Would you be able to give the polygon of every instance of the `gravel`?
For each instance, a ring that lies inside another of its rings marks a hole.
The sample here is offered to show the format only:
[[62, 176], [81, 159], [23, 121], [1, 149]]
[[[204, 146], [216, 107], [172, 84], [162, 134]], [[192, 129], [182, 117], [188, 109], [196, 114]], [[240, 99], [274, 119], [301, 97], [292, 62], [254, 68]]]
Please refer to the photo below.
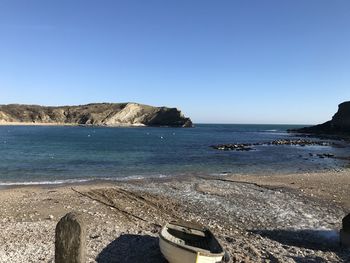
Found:
[[0, 195], [0, 262], [54, 262], [54, 235], [55, 227], [60, 218], [68, 212], [75, 211], [82, 213], [87, 226], [87, 262], [166, 262], [159, 251], [158, 242], [158, 231], [165, 222], [178, 219], [195, 221], [210, 227], [229, 254], [232, 262], [350, 262], [350, 251], [338, 246], [338, 230], [345, 212], [344, 208], [340, 205], [310, 196], [294, 189], [261, 186], [253, 183], [223, 181], [216, 178], [200, 178], [194, 177], [185, 179], [141, 180], [113, 183], [100, 183], [49, 188], [41, 187], [27, 187], [1, 190]]

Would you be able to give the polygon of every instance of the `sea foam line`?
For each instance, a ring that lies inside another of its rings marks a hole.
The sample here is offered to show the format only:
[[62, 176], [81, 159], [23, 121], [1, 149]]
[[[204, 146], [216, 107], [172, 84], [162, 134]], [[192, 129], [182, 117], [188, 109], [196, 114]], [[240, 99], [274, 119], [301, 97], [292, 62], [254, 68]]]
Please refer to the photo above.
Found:
[[160, 174], [161, 175], [147, 176], [139, 175], [135, 175], [124, 177], [104, 177], [100, 178], [98, 177], [82, 179], [68, 179], [64, 180], [42, 181], [30, 181], [18, 182], [8, 181], [4, 182], [0, 181], [0, 186], [18, 186], [39, 185], [54, 185], [65, 184], [82, 183], [94, 181], [120, 181], [137, 180], [141, 180], [150, 178], [151, 179], [164, 178], [168, 177], [168, 175]]
[[74, 183], [78, 183], [92, 181], [96, 179], [66, 179], [68, 180], [63, 180], [45, 181], [34, 181], [16, 182], [1, 182], [0, 180], [0, 186], [14, 186], [31, 185], [54, 185], [59, 184]]

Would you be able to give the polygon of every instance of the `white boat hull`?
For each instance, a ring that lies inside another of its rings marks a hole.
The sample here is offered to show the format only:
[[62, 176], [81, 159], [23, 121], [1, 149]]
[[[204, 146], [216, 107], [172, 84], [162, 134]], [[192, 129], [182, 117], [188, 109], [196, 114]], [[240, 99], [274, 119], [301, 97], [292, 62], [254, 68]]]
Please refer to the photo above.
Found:
[[201, 254], [186, 250], [182, 248], [167, 242], [161, 238], [160, 237], [159, 243], [160, 249], [163, 255], [167, 260], [170, 263], [218, 263], [222, 262], [222, 256], [213, 257], [213, 256], [209, 257]]
[[175, 246], [160, 238], [159, 243], [160, 249], [163, 255], [169, 262], [170, 263], [196, 263], [196, 257], [197, 255], [193, 252], [185, 250], [179, 247]]
[[210, 253], [210, 251], [205, 251], [202, 249], [190, 246], [185, 245], [178, 242], [174, 242], [174, 240], [169, 239], [167, 228], [167, 224], [162, 230], [159, 236], [159, 244], [161, 252], [166, 259], [170, 263], [221, 263], [223, 258], [223, 253]]

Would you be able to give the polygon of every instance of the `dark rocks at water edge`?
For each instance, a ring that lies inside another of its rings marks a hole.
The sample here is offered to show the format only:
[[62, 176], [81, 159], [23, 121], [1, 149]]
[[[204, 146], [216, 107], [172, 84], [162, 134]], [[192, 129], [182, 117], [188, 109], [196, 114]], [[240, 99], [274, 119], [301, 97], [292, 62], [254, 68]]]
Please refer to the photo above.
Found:
[[322, 124], [316, 125], [315, 126], [300, 128], [302, 129], [288, 130], [291, 132], [305, 133], [316, 134], [322, 134], [341, 135], [350, 136], [350, 101], [349, 101], [341, 103], [338, 107], [338, 110], [331, 120], [326, 122]]
[[[262, 145], [290, 145], [309, 146], [316, 146], [314, 145], [323, 146], [329, 146], [330, 144], [329, 142], [321, 141], [317, 141], [302, 139], [290, 140], [292, 139], [283, 139], [281, 140], [277, 140], [270, 142], [266, 143], [262, 143]], [[260, 144], [256, 144], [254, 145], [258, 145]]]
[[329, 142], [321, 141], [315, 141], [303, 139], [289, 140], [291, 139], [284, 139], [280, 140], [276, 140], [269, 142], [254, 143], [234, 144], [226, 144], [212, 145], [211, 147], [218, 150], [231, 151], [229, 150], [240, 151], [247, 151], [254, 150], [253, 146], [270, 145], [285, 145], [306, 146], [329, 146], [330, 144]]
[[148, 126], [193, 127], [191, 119], [184, 116], [177, 108], [157, 107], [135, 103], [95, 103], [91, 104], [75, 106], [57, 106], [53, 107], [34, 105], [22, 105], [18, 104], [0, 105], [0, 124], [51, 124], [66, 125], [64, 124], [81, 125], [112, 126]]
[[[336, 158], [336, 156], [334, 154], [330, 153], [320, 153], [316, 154], [312, 153], [309, 153], [310, 158], [311, 157], [316, 156], [320, 158]], [[339, 158], [338, 156], [337, 158]]]
[[324, 153], [322, 154], [318, 154], [316, 155], [320, 158], [333, 158], [336, 156], [334, 154], [328, 153]]
[[216, 145], [210, 146], [213, 148], [219, 150], [223, 150], [227, 151], [231, 150], [240, 151], [249, 151], [254, 149], [250, 147], [252, 145], [250, 144], [218, 144], [220, 145]]

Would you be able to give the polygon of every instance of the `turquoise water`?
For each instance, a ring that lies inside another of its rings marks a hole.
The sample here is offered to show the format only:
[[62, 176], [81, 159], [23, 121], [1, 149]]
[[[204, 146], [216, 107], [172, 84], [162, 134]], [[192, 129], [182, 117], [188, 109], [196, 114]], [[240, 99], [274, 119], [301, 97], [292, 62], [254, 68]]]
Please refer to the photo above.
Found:
[[185, 129], [177, 128], [116, 128], [94, 127], [26, 126], [0, 126], [0, 184], [43, 182], [57, 183], [69, 180], [104, 179], [116, 179], [140, 177], [156, 177], [192, 174], [218, 174], [230, 172], [243, 173], [277, 173], [307, 171], [335, 168], [344, 165], [339, 161], [332, 159], [309, 158], [309, 153], [332, 153], [343, 155], [347, 152], [348, 148], [339, 148], [319, 146], [258, 146], [255, 151], [241, 152], [230, 152], [214, 150], [208, 146], [215, 144], [228, 143], [246, 143], [270, 141], [283, 138], [294, 138], [285, 130], [301, 126], [289, 125], [198, 125], [194, 128]]

